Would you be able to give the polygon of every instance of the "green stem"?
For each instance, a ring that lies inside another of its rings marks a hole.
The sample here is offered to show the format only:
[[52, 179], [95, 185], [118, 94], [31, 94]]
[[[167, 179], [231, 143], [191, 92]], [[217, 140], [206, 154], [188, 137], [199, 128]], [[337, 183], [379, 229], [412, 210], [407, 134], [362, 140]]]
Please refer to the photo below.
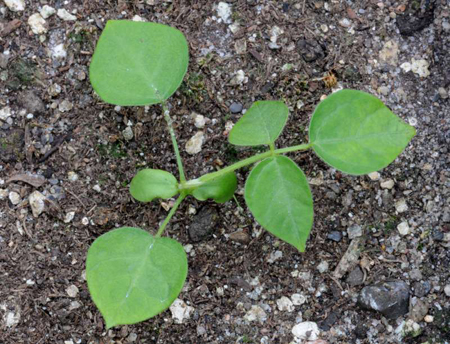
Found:
[[180, 178], [180, 183], [183, 184], [186, 182], [186, 179], [183, 166], [175, 134], [173, 127], [173, 122], [170, 116], [170, 112], [168, 108], [167, 104], [165, 101], [161, 103], [163, 111], [164, 117], [167, 123], [173, 146], [176, 157], [179, 172]]
[[312, 147], [312, 143], [308, 143], [284, 148], [271, 151], [271, 150], [261, 153], [240, 161], [232, 165], [226, 167], [218, 171], [207, 174], [197, 179], [192, 180], [188, 181], [185, 185], [181, 187], [181, 190], [185, 189], [194, 188], [199, 186], [207, 182], [212, 180], [243, 167], [257, 162], [269, 157], [277, 154], [281, 154], [295, 151], [306, 150]]
[[156, 238], [160, 237], [163, 233], [168, 223], [173, 216], [176, 211], [183, 200], [187, 195], [188, 194], [182, 193], [180, 195], [175, 202], [169, 213], [159, 228], [158, 231], [155, 236]]

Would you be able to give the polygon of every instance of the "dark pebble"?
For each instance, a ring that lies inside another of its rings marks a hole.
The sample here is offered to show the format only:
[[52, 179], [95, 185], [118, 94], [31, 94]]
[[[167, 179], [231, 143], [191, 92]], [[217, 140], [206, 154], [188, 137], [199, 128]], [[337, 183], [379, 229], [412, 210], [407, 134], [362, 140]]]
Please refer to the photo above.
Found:
[[419, 297], [423, 297], [427, 295], [431, 290], [431, 283], [428, 281], [419, 281], [421, 282], [416, 282], [413, 284], [414, 294], [415, 296]]
[[215, 208], [204, 206], [194, 218], [188, 230], [189, 236], [193, 242], [198, 242], [208, 240], [216, 229], [219, 220], [219, 216]]
[[229, 110], [230, 108], [231, 113], [236, 114], [241, 112], [243, 108], [243, 105], [240, 103], [235, 102], [231, 104]]
[[361, 309], [377, 311], [384, 315], [386, 318], [395, 319], [408, 313], [409, 309], [409, 300], [410, 294], [409, 287], [404, 281], [390, 281], [375, 285], [367, 286], [363, 288], [358, 298], [357, 304]]
[[333, 231], [329, 233], [327, 237], [328, 239], [336, 242], [340, 242], [342, 238], [342, 233], [338, 231]]
[[438, 229], [436, 229], [436, 228], [432, 230], [432, 239], [436, 241], [443, 241], [444, 237], [444, 233]]
[[361, 285], [363, 282], [364, 276], [363, 272], [359, 266], [356, 267], [356, 268], [351, 271], [346, 280], [346, 281], [350, 286], [354, 286]]

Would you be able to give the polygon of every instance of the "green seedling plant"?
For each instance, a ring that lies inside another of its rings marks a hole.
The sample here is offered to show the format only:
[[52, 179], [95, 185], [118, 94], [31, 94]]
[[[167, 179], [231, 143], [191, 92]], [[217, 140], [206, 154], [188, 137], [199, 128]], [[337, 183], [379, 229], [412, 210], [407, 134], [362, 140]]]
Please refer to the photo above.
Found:
[[294, 161], [284, 154], [311, 149], [326, 163], [336, 169], [351, 175], [362, 175], [385, 168], [403, 151], [415, 134], [415, 130], [390, 111], [380, 100], [370, 94], [355, 90], [343, 90], [333, 93], [320, 103], [313, 113], [309, 128], [309, 142], [289, 147], [277, 148], [275, 143], [287, 122], [289, 114], [288, 108], [282, 101], [256, 101], [229, 132], [229, 143], [239, 146], [266, 146], [267, 150], [214, 172], [189, 180], [186, 177], [170, 115], [168, 100], [180, 86], [188, 68], [188, 45], [183, 34], [175, 28], [155, 23], [120, 21], [108, 21], [97, 44], [90, 67], [90, 77], [93, 88], [104, 102], [116, 105], [133, 106], [160, 104], [171, 138], [178, 168], [178, 179], [170, 172], [154, 169], [141, 169], [131, 181], [130, 192], [133, 198], [142, 202], [177, 197], [167, 216], [154, 235], [140, 228], [122, 227], [108, 232], [95, 240], [89, 250], [86, 265], [86, 276], [91, 297], [103, 316], [107, 327], [140, 322], [155, 316], [168, 308], [181, 292], [188, 271], [187, 256], [181, 244], [163, 235], [169, 221], [185, 198], [193, 197], [201, 201], [211, 199], [219, 203], [226, 202], [232, 198], [237, 187], [236, 170], [245, 166], [254, 165], [246, 180], [244, 196], [247, 205], [257, 222], [270, 233], [303, 252], [313, 224], [313, 200], [306, 176]]

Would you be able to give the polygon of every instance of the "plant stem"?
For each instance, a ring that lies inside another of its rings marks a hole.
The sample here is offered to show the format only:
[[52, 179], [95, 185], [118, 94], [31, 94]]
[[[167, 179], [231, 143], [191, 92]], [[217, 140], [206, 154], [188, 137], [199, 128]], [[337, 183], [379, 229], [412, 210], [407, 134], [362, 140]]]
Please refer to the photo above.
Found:
[[271, 150], [261, 153], [240, 161], [232, 165], [226, 167], [218, 171], [207, 174], [197, 179], [192, 180], [188, 181], [185, 185], [186, 189], [199, 186], [207, 182], [243, 167], [257, 162], [262, 160], [266, 158], [277, 154], [281, 154], [295, 151], [306, 150], [312, 147], [312, 143], [308, 143], [284, 148], [271, 151]]
[[169, 213], [162, 224], [160, 226], [155, 236], [156, 238], [161, 236], [163, 233], [168, 223], [173, 216], [176, 211], [183, 200], [187, 195], [188, 194], [182, 193], [180, 195], [175, 202]]
[[167, 123], [173, 146], [176, 157], [180, 178], [180, 183], [183, 184], [186, 182], [186, 179], [183, 166], [175, 134], [173, 127], [173, 122], [170, 116], [170, 112], [167, 105], [167, 101], [166, 103], [165, 101], [161, 103], [163, 111], [164, 117]]

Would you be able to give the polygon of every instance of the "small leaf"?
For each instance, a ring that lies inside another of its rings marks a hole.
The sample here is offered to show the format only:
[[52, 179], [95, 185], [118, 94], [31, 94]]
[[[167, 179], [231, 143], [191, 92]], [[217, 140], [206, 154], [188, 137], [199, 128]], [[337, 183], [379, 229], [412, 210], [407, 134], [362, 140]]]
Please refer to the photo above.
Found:
[[161, 170], [149, 169], [145, 169], [138, 172], [132, 180], [130, 186], [130, 194], [137, 200], [143, 202], [149, 202], [156, 198], [160, 198], [167, 199], [172, 197], [178, 193], [178, 183], [175, 177], [168, 172]]
[[254, 167], [247, 179], [245, 187], [245, 199], [248, 206], [255, 218], [263, 227], [274, 235], [297, 248], [299, 251], [303, 252], [313, 223], [313, 202], [311, 192], [306, 177], [300, 168], [291, 160], [284, 156], [275, 156], [264, 160]]
[[188, 62], [188, 46], [184, 35], [176, 29], [162, 24], [121, 20], [109, 20], [98, 42], [90, 66], [90, 79], [93, 87], [100, 97], [105, 101], [112, 104], [126, 106], [150, 105], [162, 102], [171, 96], [180, 85], [187, 70]]
[[[236, 176], [234, 172], [230, 172], [218, 178], [212, 180], [195, 189], [192, 194], [197, 200], [203, 201], [209, 198], [214, 199], [218, 203], [224, 203], [231, 199], [237, 187], [237, 180]], [[202, 179], [200, 177], [200, 182]]]
[[312, 118], [309, 131], [312, 146], [317, 155], [324, 161], [333, 167], [349, 174], [360, 175], [380, 170], [390, 164], [405, 148], [415, 134], [415, 129], [404, 122], [394, 114], [377, 98], [367, 93], [354, 90], [342, 90], [329, 96], [317, 106]]
[[267, 145], [273, 143], [278, 137], [282, 131], [285, 125], [289, 115], [289, 111], [286, 105], [280, 101], [256, 101], [251, 107], [233, 127], [229, 134], [229, 142], [235, 145], [244, 146], [248, 146]]
[[97, 238], [89, 249], [86, 265], [86, 276], [89, 290], [92, 298], [105, 320], [107, 329], [117, 325], [133, 324], [150, 318], [162, 312], [169, 307], [181, 291], [187, 275], [187, 258], [183, 247], [175, 240], [168, 238], [156, 238], [141, 229], [129, 227], [123, 227], [111, 231]]

